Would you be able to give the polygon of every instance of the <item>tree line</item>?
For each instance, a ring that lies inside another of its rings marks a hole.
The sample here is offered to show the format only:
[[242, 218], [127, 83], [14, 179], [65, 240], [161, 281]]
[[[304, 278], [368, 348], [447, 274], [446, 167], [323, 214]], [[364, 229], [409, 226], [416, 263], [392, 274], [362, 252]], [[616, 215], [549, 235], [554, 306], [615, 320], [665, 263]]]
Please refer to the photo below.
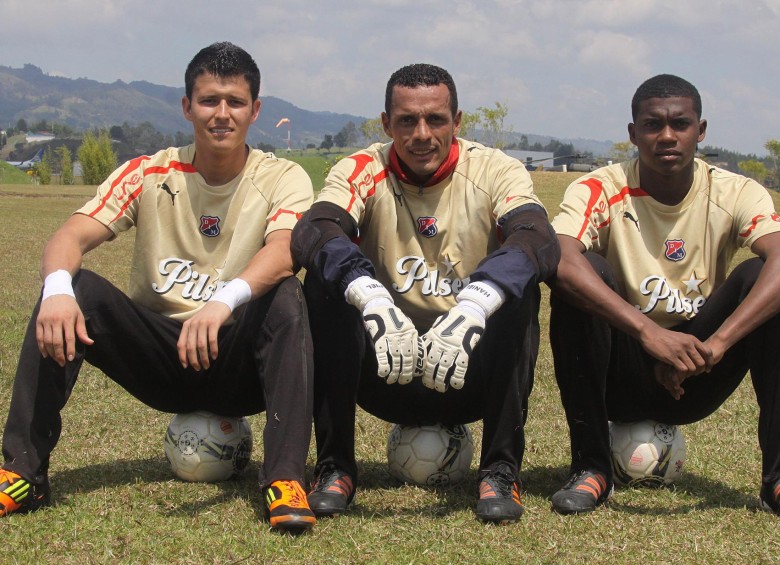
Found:
[[[87, 131], [83, 135], [81, 144], [75, 154], [81, 167], [82, 179], [83, 184], [101, 184], [117, 166], [118, 159], [107, 131], [102, 131], [96, 134], [91, 131]], [[51, 184], [54, 175], [58, 173], [60, 184], [73, 184], [75, 179], [72, 155], [67, 145], [62, 145], [55, 149], [49, 146], [45, 149], [41, 161], [35, 164], [32, 170], [32, 174], [40, 184]]]
[[[50, 122], [43, 120], [29, 124], [24, 118], [17, 120], [15, 127], [8, 128], [0, 139], [0, 148], [12, 137], [32, 131], [52, 133], [56, 141], [47, 144], [40, 162], [36, 163], [30, 172], [40, 184], [50, 184], [57, 175], [61, 184], [74, 184], [74, 143], [81, 143], [75, 151], [75, 158], [81, 167], [82, 181], [86, 184], [101, 184], [116, 167], [120, 158], [124, 160], [140, 154], [150, 154], [167, 147], [189, 145], [193, 140], [193, 135], [178, 132], [174, 135], [160, 133], [149, 121], [134, 125], [125, 122], [121, 125], [116, 125], [104, 130], [97, 129], [79, 132], [69, 126]], [[22, 152], [27, 145], [26, 142], [17, 142], [10, 155], [12, 159], [23, 161]]]
[[[29, 131], [49, 131], [58, 139], [82, 139], [75, 156], [82, 167], [83, 181], [88, 184], [100, 184], [116, 167], [119, 156], [114, 146], [120, 147], [122, 160], [140, 154], [149, 154], [170, 146], [183, 146], [193, 142], [193, 135], [178, 132], [174, 135], [160, 133], [149, 121], [134, 125], [125, 122], [102, 131], [95, 130], [79, 133], [69, 126], [43, 120], [31, 124], [20, 118], [0, 139], [1, 148], [9, 137]], [[496, 101], [492, 107], [478, 107], [475, 112], [462, 111], [460, 136], [500, 149], [552, 152], [556, 164], [568, 164], [580, 159], [596, 163], [592, 153], [579, 151], [571, 144], [552, 139], [547, 143], [529, 143], [527, 135], [521, 135], [519, 142], [507, 143], [507, 137], [513, 130], [504, 126], [509, 109], [507, 104]], [[776, 188], [780, 187], [780, 141], [772, 139], [764, 144], [770, 156], [761, 158], [711, 146], [700, 147], [701, 156], [726, 168], [753, 178], [762, 184]], [[350, 120], [337, 134], [326, 134], [318, 149], [355, 147], [359, 142], [373, 143], [389, 141], [379, 117], [362, 121], [359, 126]], [[33, 173], [42, 184], [49, 184], [54, 175], [58, 175], [62, 184], [74, 183], [72, 152], [65, 144], [53, 149], [48, 146], [41, 161], [34, 167]], [[616, 163], [627, 160], [636, 155], [630, 140], [613, 144], [608, 158]], [[262, 143], [257, 148], [266, 151], [274, 151], [275, 147]], [[19, 160], [18, 151], [26, 144], [17, 142], [17, 151], [10, 154]]]

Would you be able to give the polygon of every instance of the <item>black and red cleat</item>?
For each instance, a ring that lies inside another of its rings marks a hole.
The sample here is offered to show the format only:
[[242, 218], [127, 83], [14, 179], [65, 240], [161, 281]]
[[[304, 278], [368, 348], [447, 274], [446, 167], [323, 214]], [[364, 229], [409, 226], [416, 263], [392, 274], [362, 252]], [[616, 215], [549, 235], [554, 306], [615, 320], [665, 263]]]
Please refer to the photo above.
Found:
[[590, 512], [600, 505], [605, 503], [611, 496], [614, 490], [614, 485], [602, 472], [583, 470], [572, 474], [566, 484], [552, 496], [552, 506], [555, 511], [564, 515]]
[[345, 472], [333, 466], [329, 466], [322, 469], [316, 479], [308, 495], [308, 501], [311, 508], [317, 516], [332, 516], [344, 513], [355, 496], [355, 486], [352, 477]]
[[484, 522], [500, 524], [507, 524], [515, 522], [521, 517], [524, 511], [520, 496], [520, 487], [515, 474], [508, 465], [501, 464], [484, 475], [479, 484], [479, 498], [476, 509], [477, 518]]

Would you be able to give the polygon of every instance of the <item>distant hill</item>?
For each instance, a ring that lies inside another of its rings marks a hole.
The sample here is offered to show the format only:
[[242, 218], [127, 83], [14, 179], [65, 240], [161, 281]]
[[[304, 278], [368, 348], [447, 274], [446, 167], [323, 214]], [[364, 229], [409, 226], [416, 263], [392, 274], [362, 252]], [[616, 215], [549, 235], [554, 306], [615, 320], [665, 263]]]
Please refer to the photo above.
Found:
[[[0, 65], [0, 125], [15, 125], [20, 117], [31, 123], [43, 120], [64, 123], [78, 130], [131, 123], [136, 124], [147, 121], [153, 124], [160, 132], [173, 135], [178, 131], [189, 133], [192, 126], [182, 117], [181, 104], [184, 88], [156, 85], [145, 81], [102, 83], [85, 78], [73, 79], [47, 75], [37, 66], [27, 64], [21, 70]], [[283, 117], [291, 120], [291, 138], [294, 145], [313, 143], [319, 145], [325, 134], [336, 135], [350, 120], [359, 125], [366, 118], [355, 115], [308, 111], [274, 96], [264, 96], [260, 118], [249, 131], [249, 143], [265, 142], [282, 148], [286, 143], [287, 127], [274, 127]]]
[[[161, 133], [174, 135], [178, 131], [189, 133], [192, 129], [181, 113], [181, 100], [185, 88], [161, 86], [144, 81], [104, 83], [85, 78], [72, 79], [45, 74], [39, 67], [27, 63], [22, 69], [0, 66], [0, 126], [14, 125], [21, 117], [29, 124], [45, 120], [66, 124], [79, 131], [95, 127], [106, 128], [124, 123], [139, 124], [148, 121]], [[263, 142], [281, 148], [286, 146], [287, 126], [276, 128], [276, 124], [283, 118], [291, 119], [291, 137], [294, 148], [311, 143], [318, 147], [326, 134], [336, 135], [350, 120], [359, 126], [366, 118], [354, 115], [302, 109], [282, 99], [263, 95], [260, 119], [250, 128], [248, 141], [252, 144]], [[588, 151], [597, 156], [608, 154], [612, 145], [611, 141], [555, 138], [562, 143], [571, 143], [580, 151]], [[529, 142], [545, 144], [551, 140], [550, 136], [527, 134]], [[517, 132], [507, 133], [507, 142], [519, 141], [521, 134]]]

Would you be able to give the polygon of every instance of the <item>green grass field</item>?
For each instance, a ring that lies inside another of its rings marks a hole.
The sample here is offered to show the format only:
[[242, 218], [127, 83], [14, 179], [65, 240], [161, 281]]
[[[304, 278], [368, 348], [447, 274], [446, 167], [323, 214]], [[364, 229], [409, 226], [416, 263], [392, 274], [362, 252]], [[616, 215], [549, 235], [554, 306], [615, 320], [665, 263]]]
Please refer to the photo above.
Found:
[[0, 161], [0, 185], [7, 184], [32, 184], [32, 177], [25, 172], [18, 169], [16, 167], [5, 162]]
[[[357, 442], [362, 484], [351, 512], [337, 519], [319, 521], [312, 534], [296, 537], [282, 536], [268, 529], [256, 483], [257, 463], [262, 457], [262, 416], [249, 418], [256, 438], [252, 465], [241, 479], [211, 486], [175, 481], [163, 454], [163, 435], [171, 416], [146, 408], [93, 368], [85, 366], [72, 398], [63, 413], [64, 431], [51, 463], [53, 506], [37, 513], [0, 518], [3, 563], [363, 563], [780, 563], [780, 518], [759, 511], [760, 454], [756, 440], [757, 412], [749, 380], [710, 419], [683, 428], [688, 448], [686, 471], [673, 490], [619, 489], [610, 505], [586, 516], [564, 517], [551, 513], [549, 499], [568, 474], [568, 434], [553, 375], [551, 353], [545, 336], [548, 311], [545, 294], [542, 313], [543, 337], [527, 428], [527, 449], [523, 470], [525, 514], [519, 523], [505, 527], [484, 526], [474, 519], [476, 461], [466, 482], [448, 488], [428, 489], [400, 485], [391, 479], [385, 466], [385, 444], [390, 425], [363, 413], [359, 414]], [[94, 188], [4, 185], [0, 187], [0, 241], [4, 259], [0, 266], [0, 419], [4, 422], [22, 335], [39, 290], [38, 261], [45, 240], [67, 216], [89, 198]], [[133, 236], [127, 234], [89, 254], [84, 265], [125, 287]], [[532, 173], [537, 190], [552, 213], [574, 174]], [[475, 423], [471, 427], [478, 449], [482, 428]], [[308, 470], [315, 459], [311, 450]]]

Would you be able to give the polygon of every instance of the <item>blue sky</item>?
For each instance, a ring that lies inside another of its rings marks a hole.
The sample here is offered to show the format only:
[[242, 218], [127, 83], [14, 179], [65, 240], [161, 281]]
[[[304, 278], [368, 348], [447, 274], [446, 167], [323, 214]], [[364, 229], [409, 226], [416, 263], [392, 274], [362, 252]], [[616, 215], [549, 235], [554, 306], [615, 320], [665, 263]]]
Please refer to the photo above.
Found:
[[699, 87], [709, 125], [705, 144], [766, 156], [765, 141], [780, 138], [780, 77], [777, 60], [780, 49], [780, 0], [723, 1], [719, 0], [384, 0], [342, 0], [332, 3], [298, 0], [270, 2], [255, 0], [169, 2], [156, 0], [0, 0], [0, 64], [15, 68], [31, 62], [48, 74], [95, 79], [104, 82], [142, 80], [173, 86], [182, 86], [184, 67], [198, 49], [215, 41], [230, 40], [248, 50], [256, 59], [263, 75], [262, 95], [275, 95], [308, 110], [342, 112], [375, 118], [382, 110], [386, 80], [395, 69], [412, 62], [430, 62], [447, 68], [456, 80], [462, 110], [471, 111], [498, 101], [509, 106], [508, 124], [516, 131], [568, 138], [626, 141], [632, 93], [643, 80], [661, 72], [679, 74]]

